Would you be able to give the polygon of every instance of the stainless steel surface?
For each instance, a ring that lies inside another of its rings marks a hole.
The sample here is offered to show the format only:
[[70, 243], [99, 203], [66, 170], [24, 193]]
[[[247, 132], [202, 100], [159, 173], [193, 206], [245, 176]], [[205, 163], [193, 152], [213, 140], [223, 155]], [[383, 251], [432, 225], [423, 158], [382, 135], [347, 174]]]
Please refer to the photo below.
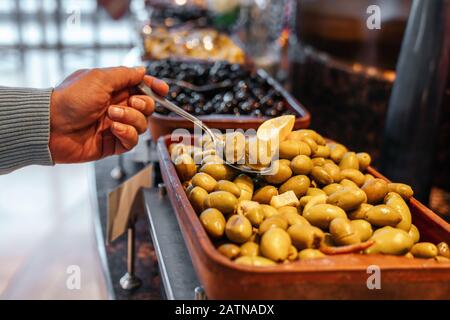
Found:
[[428, 202], [431, 186], [432, 172], [442, 103], [447, 81], [449, 66], [450, 44], [450, 0], [414, 0], [413, 6], [404, 39], [397, 69], [397, 76], [392, 92], [386, 121], [382, 159], [382, 172], [393, 180], [408, 183], [413, 186], [417, 198], [422, 201]]
[[[225, 143], [219, 139], [215, 133], [206, 125], [202, 121], [196, 117], [190, 114], [174, 104], [165, 98], [153, 92], [154, 91], [143, 82], [137, 86], [142, 92], [151, 97], [157, 102], [169, 110], [175, 113], [185, 119], [191, 122], [196, 126], [204, 131], [209, 135], [212, 140], [213, 144], [216, 146], [216, 150], [220, 150], [217, 154], [224, 154], [221, 152], [225, 147]], [[227, 161], [225, 156], [223, 160], [227, 165], [240, 171], [248, 173], [254, 173], [265, 174], [269, 173], [273, 169], [270, 167], [259, 170], [253, 169], [246, 165], [242, 164], [234, 164]]]
[[194, 269], [176, 217], [169, 200], [167, 196], [161, 198], [157, 188], [153, 188], [148, 190], [144, 190], [144, 198], [146, 209], [150, 224], [150, 231], [152, 240], [157, 256], [160, 274], [165, 295], [168, 300], [194, 300], [193, 292], [200, 284]]

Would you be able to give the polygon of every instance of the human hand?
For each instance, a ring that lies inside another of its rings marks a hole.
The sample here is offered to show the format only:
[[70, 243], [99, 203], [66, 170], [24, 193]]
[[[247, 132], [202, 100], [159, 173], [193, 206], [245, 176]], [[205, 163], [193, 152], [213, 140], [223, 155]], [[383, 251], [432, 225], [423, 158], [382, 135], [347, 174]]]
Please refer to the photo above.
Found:
[[169, 88], [166, 83], [158, 79], [145, 75], [145, 68], [133, 68], [117, 67], [112, 68], [85, 70], [80, 70], [74, 73], [61, 83], [54, 91], [52, 95], [50, 110], [50, 136], [49, 147], [54, 163], [77, 163], [97, 160], [108, 156], [121, 154], [132, 149], [138, 143], [138, 136], [147, 130], [147, 117], [153, 113], [155, 103], [151, 98], [145, 95], [135, 95], [135, 86], [144, 80], [157, 94], [166, 95]]

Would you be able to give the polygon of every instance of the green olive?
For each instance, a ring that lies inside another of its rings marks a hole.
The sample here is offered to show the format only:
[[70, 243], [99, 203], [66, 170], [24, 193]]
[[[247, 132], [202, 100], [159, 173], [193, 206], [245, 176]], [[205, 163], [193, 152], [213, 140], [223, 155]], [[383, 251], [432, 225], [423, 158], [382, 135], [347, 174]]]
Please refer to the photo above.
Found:
[[197, 167], [192, 157], [187, 154], [181, 154], [175, 159], [174, 163], [177, 173], [180, 178], [181, 181], [186, 181], [191, 179], [197, 172]]
[[200, 187], [207, 191], [208, 193], [213, 191], [214, 190], [217, 183], [216, 179], [215, 179], [208, 174], [204, 173], [198, 173], [192, 177], [192, 185]]
[[374, 179], [376, 178], [372, 175], [367, 173], [365, 175], [365, 183], [370, 180]]
[[266, 186], [259, 189], [254, 193], [253, 198], [252, 200], [257, 202], [261, 204], [270, 204], [270, 202], [273, 196], [277, 196], [279, 193], [276, 187], [272, 186]]
[[278, 215], [273, 216], [264, 220], [260, 225], [258, 233], [261, 235], [268, 231], [269, 229], [274, 228], [280, 228], [286, 230], [288, 226], [288, 221], [282, 216], [278, 214]]
[[367, 211], [371, 209], [374, 206], [366, 203], [362, 203], [359, 207], [354, 210], [349, 212], [348, 215], [349, 219], [355, 220], [358, 219], [365, 219], [365, 215]]
[[309, 201], [314, 197], [312, 196], [304, 196], [300, 198], [299, 202], [299, 206], [300, 208], [304, 208]]
[[407, 232], [409, 231], [411, 227], [411, 223], [412, 219], [410, 210], [408, 206], [401, 196], [398, 194], [394, 192], [390, 192], [385, 196], [384, 203], [399, 212], [402, 217], [402, 219], [396, 227], [403, 230]]
[[359, 234], [355, 231], [350, 221], [346, 218], [335, 218], [330, 222], [329, 229], [333, 237], [334, 242], [339, 245], [348, 245], [360, 243], [361, 241]]
[[287, 260], [289, 261], [293, 261], [297, 260], [298, 256], [298, 251], [295, 246], [291, 245], [289, 249]]
[[320, 251], [321, 250], [313, 249], [304, 249], [298, 253], [298, 256], [299, 260], [303, 260], [316, 259], [325, 257], [327, 256]]
[[332, 183], [324, 187], [323, 190], [328, 196], [335, 192], [344, 188], [345, 187], [340, 184], [336, 183]]
[[438, 253], [439, 255], [444, 257], [450, 259], [450, 250], [449, 245], [445, 242], [441, 242], [437, 245]]
[[253, 196], [254, 195], [246, 190], [241, 190], [241, 194], [239, 198], [238, 197], [238, 201], [251, 200], [252, 200]]
[[416, 258], [432, 258], [438, 255], [438, 249], [433, 243], [427, 242], [420, 242], [413, 245], [410, 251]]
[[325, 165], [326, 163], [326, 159], [322, 157], [315, 157], [317, 158], [312, 158], [311, 161], [313, 165], [313, 167], [316, 166], [321, 167]]
[[304, 141], [290, 140], [285, 140], [280, 143], [279, 150], [279, 157], [282, 159], [286, 159], [291, 160], [297, 156], [299, 155], [303, 155], [310, 156], [311, 154], [311, 150], [307, 143], [303, 142]]
[[408, 233], [411, 237], [412, 238], [414, 243], [417, 243], [420, 239], [420, 235], [419, 231], [415, 225], [411, 224], [411, 227]]
[[237, 203], [237, 198], [232, 194], [228, 192], [224, 191], [216, 191], [211, 193], [205, 198], [204, 205], [205, 208], [215, 208], [222, 212], [222, 213], [226, 215], [231, 214], [235, 211]]
[[360, 187], [364, 184], [365, 180], [365, 178], [364, 174], [360, 171], [356, 169], [344, 169], [340, 171], [341, 180], [342, 179], [348, 179], [352, 181], [359, 187]]
[[223, 236], [225, 230], [225, 226], [226, 222], [224, 217], [222, 213], [218, 210], [213, 208], [210, 208], [203, 211], [200, 215], [200, 220], [205, 229], [209, 235], [213, 238], [219, 238]]
[[273, 165], [273, 171], [268, 174], [264, 177], [267, 182], [273, 184], [277, 184], [275, 185], [281, 184], [288, 180], [292, 175], [292, 171], [290, 167], [280, 163], [279, 161], [275, 161]]
[[291, 161], [287, 159], [280, 159], [278, 160], [280, 164], [285, 165], [289, 167], [290, 167], [291, 163]]
[[261, 224], [265, 217], [264, 214], [263, 210], [258, 202], [253, 201], [243, 200], [238, 203], [237, 208], [236, 210], [237, 214], [243, 215], [250, 221], [253, 226], [257, 227]]
[[307, 196], [326, 195], [325, 191], [321, 189], [313, 187], [309, 187], [306, 193]]
[[188, 152], [187, 145], [180, 143], [174, 143], [169, 146], [169, 152], [171, 156], [172, 161], [173, 161], [179, 156], [183, 154], [189, 154]]
[[360, 189], [347, 188], [343, 188], [335, 192], [328, 196], [327, 203], [337, 206], [341, 208], [346, 211], [356, 210], [361, 204], [366, 202], [366, 196], [364, 192]]
[[330, 150], [328, 146], [319, 145], [317, 148], [317, 150], [312, 152], [312, 157], [317, 158], [315, 157], [319, 157], [328, 158], [330, 155]]
[[333, 219], [338, 218], [347, 218], [345, 211], [339, 207], [329, 204], [319, 204], [314, 206], [303, 212], [303, 216], [313, 225], [320, 228], [324, 229], [328, 229], [330, 223]]
[[315, 140], [310, 137], [304, 137], [300, 140], [306, 143], [310, 148], [312, 154], [314, 154], [318, 149], [318, 145]]
[[402, 255], [406, 254], [411, 249], [413, 245], [413, 241], [406, 231], [388, 226], [387, 226], [376, 230], [370, 239], [374, 241], [374, 244], [365, 250], [365, 254], [381, 254]]
[[230, 133], [225, 134], [225, 145], [224, 149], [225, 153], [225, 159], [230, 163], [237, 163], [245, 157], [245, 153], [246, 139], [243, 133], [238, 131], [235, 131]]
[[210, 154], [208, 155], [207, 155], [201, 160], [201, 164], [202, 166], [208, 163], [217, 164], [222, 164], [224, 163], [223, 159], [219, 156], [215, 154]]
[[325, 204], [327, 200], [327, 196], [324, 194], [318, 194], [320, 195], [312, 196], [311, 198], [306, 204], [303, 209], [303, 212], [307, 211], [310, 208], [316, 205], [321, 204]]
[[249, 193], [253, 193], [254, 189], [254, 184], [252, 179], [248, 176], [244, 174], [240, 174], [239, 176], [235, 178], [233, 182], [242, 190], [248, 191]]
[[311, 174], [314, 180], [315, 181], [320, 185], [326, 185], [330, 184], [334, 182], [332, 177], [330, 175], [325, 169], [321, 167], [316, 166], [312, 168]]
[[241, 215], [232, 215], [228, 220], [225, 227], [225, 233], [228, 239], [233, 242], [238, 243], [244, 243], [248, 241], [251, 237], [253, 232], [252, 226], [249, 220], [245, 217]]
[[291, 239], [287, 232], [280, 228], [271, 228], [263, 234], [261, 239], [260, 248], [262, 255], [274, 261], [282, 261], [287, 259], [289, 253], [289, 249], [291, 245]]
[[313, 163], [309, 157], [304, 155], [299, 155], [292, 159], [290, 166], [294, 174], [299, 175], [306, 175], [310, 173], [313, 167]]
[[359, 189], [358, 185], [352, 181], [348, 179], [345, 178], [341, 180], [340, 183], [343, 186], [349, 188]]
[[295, 224], [291, 226], [287, 231], [292, 240], [292, 244], [299, 250], [310, 248], [319, 248], [321, 244], [325, 237], [323, 231], [316, 227], [310, 225], [302, 224]]
[[339, 164], [339, 168], [340, 166], [341, 170], [350, 169], [354, 169], [359, 170], [359, 161], [357, 157], [355, 152], [347, 152], [343, 157]]
[[234, 244], [228, 243], [227, 243], [218, 247], [218, 251], [223, 255], [230, 259], [234, 259], [238, 257], [240, 253], [240, 247]]
[[198, 137], [198, 145], [203, 146], [207, 143], [212, 142], [212, 137], [208, 134], [206, 133]]
[[401, 183], [390, 183], [389, 182], [388, 187], [389, 192], [395, 192], [402, 196], [404, 200], [408, 200], [412, 197], [414, 193], [412, 189], [409, 185]]
[[404, 256], [406, 258], [410, 259], [414, 259], [414, 254], [413, 256], [411, 252], [407, 252]]
[[388, 183], [385, 181], [381, 179], [370, 179], [369, 181], [365, 182], [361, 189], [366, 193], [367, 197], [367, 202], [371, 204], [377, 204], [383, 201], [384, 198], [388, 192]]
[[298, 175], [289, 179], [283, 184], [280, 186], [279, 191], [280, 194], [284, 193], [290, 190], [294, 191], [295, 195], [299, 198], [306, 194], [307, 191], [310, 185], [310, 180], [307, 176], [303, 175]]
[[287, 139], [300, 140], [302, 140], [307, 137], [312, 139], [319, 145], [325, 145], [326, 142], [324, 138], [319, 134], [315, 131], [310, 129], [300, 129], [302, 130], [293, 131], [289, 134]]
[[302, 216], [298, 213], [297, 208], [288, 206], [284, 207], [282, 207], [278, 209], [279, 214], [284, 217], [287, 221], [289, 226], [296, 224], [305, 224], [309, 225], [309, 222]]
[[377, 205], [368, 210], [365, 214], [365, 219], [373, 225], [378, 227], [389, 226], [395, 227], [402, 219], [402, 216], [393, 208], [386, 205]]
[[370, 166], [371, 162], [371, 158], [369, 154], [364, 152], [362, 152], [356, 154], [359, 164], [359, 170], [363, 171], [367, 169], [366, 168]]
[[214, 190], [217, 191], [226, 191], [232, 193], [235, 197], [239, 198], [241, 194], [241, 189], [234, 183], [230, 181], [226, 180], [221, 180], [217, 182], [217, 183]]
[[359, 237], [362, 243], [363, 242], [369, 240], [373, 233], [372, 225], [369, 222], [365, 220], [358, 219], [356, 220], [351, 220], [350, 223], [352, 225], [353, 229], [355, 232]]
[[450, 258], [449, 258], [442, 256], [435, 256], [434, 259], [436, 262], [441, 263], [450, 263]]
[[201, 167], [199, 171], [203, 172], [208, 174], [217, 180], [233, 180], [236, 174], [236, 171], [228, 166], [224, 164], [208, 163], [206, 163]]
[[243, 244], [242, 244], [240, 248], [240, 256], [258, 256], [260, 253], [259, 246], [257, 243], [253, 242], [247, 242]]
[[261, 204], [261, 207], [263, 211], [265, 219], [269, 218], [275, 215], [279, 214], [278, 210], [275, 208], [269, 205]]
[[332, 162], [328, 162], [323, 165], [323, 169], [331, 176], [334, 182], [340, 182], [342, 179], [342, 177], [340, 168], [336, 164]]
[[198, 214], [202, 212], [204, 209], [204, 203], [207, 196], [208, 196], [208, 192], [204, 189], [200, 187], [194, 187], [190, 192], [188, 198], [194, 209]]
[[249, 256], [244, 256], [237, 258], [235, 261], [235, 263], [248, 266], [259, 267], [272, 266], [277, 264], [273, 261], [269, 259], [263, 257], [255, 256], [257, 257]]
[[[219, 161], [218, 158], [222, 161], [219, 163], [222, 163], [223, 162], [221, 158], [220, 157], [216, 158], [216, 150], [212, 149], [213, 150], [202, 150], [200, 147], [200, 150], [196, 151], [193, 155], [194, 162], [197, 164], [199, 164], [203, 165], [204, 160], [207, 159], [212, 162], [215, 161]], [[212, 156], [214, 157], [209, 157]]]
[[340, 163], [344, 156], [348, 151], [346, 147], [341, 144], [335, 143], [330, 143], [326, 145], [328, 145], [330, 149], [330, 158], [336, 163]]

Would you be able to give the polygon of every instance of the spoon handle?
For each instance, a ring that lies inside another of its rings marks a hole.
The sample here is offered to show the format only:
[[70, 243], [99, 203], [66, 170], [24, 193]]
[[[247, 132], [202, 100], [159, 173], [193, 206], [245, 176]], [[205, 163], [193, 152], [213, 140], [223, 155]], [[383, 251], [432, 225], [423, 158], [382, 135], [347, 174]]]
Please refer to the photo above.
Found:
[[141, 91], [152, 98], [157, 102], [167, 109], [188, 120], [203, 130], [214, 139], [212, 140], [215, 141], [215, 136], [211, 129], [205, 125], [203, 123], [201, 120], [187, 112], [165, 98], [157, 94], [148, 86], [143, 82], [137, 86]]

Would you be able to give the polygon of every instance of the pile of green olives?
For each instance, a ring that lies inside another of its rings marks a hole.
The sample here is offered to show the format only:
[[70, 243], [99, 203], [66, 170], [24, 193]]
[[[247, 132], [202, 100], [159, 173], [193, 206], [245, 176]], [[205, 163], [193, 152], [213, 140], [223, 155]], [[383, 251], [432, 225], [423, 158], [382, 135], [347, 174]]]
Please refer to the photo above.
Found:
[[401, 183], [389, 183], [366, 172], [372, 160], [369, 154], [349, 151], [344, 145], [327, 141], [315, 131], [304, 129], [291, 132], [279, 145], [280, 159], [274, 164], [277, 170], [268, 175], [253, 174], [241, 174], [225, 164], [214, 152], [213, 148], [201, 148], [180, 144], [172, 144], [169, 149], [171, 156], [188, 197], [204, 228], [221, 254], [239, 264], [254, 266], [268, 266], [300, 260], [323, 258], [330, 254], [351, 253], [396, 255], [411, 258], [434, 259], [441, 262], [450, 262], [449, 244], [443, 242], [436, 244], [420, 241], [420, 233], [412, 220], [408, 202], [413, 195], [412, 187]]

